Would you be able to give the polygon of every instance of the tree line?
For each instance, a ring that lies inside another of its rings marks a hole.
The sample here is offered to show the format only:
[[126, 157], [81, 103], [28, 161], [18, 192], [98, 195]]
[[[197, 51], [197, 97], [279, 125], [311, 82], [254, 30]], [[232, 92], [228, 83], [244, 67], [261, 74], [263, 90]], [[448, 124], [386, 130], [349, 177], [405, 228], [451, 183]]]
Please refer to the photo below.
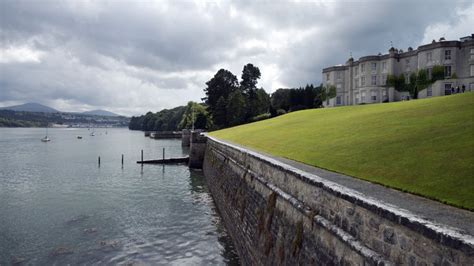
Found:
[[181, 106], [171, 109], [166, 109], [156, 113], [149, 112], [144, 115], [131, 118], [129, 128], [135, 130], [158, 131], [173, 131], [192, 127], [194, 122], [194, 128], [210, 130], [220, 129], [269, 118], [290, 112], [305, 109], [322, 107], [323, 101], [327, 98], [335, 97], [335, 88], [326, 88], [308, 83], [305, 87], [293, 88], [280, 88], [270, 95], [262, 88], [257, 86], [261, 73], [259, 68], [250, 63], [243, 67], [240, 81], [230, 70], [220, 69], [206, 84], [204, 90], [205, 96], [202, 103], [190, 102], [185, 106]]

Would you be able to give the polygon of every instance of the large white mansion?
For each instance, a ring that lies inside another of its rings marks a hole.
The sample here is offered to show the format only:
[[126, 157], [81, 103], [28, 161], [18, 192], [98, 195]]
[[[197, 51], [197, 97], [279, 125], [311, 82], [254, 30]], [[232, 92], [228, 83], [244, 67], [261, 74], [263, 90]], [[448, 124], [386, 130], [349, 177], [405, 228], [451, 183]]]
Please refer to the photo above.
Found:
[[407, 83], [411, 73], [420, 69], [426, 69], [430, 75], [432, 67], [436, 65], [444, 66], [446, 79], [437, 81], [427, 88], [419, 92], [418, 98], [424, 98], [451, 94], [453, 88], [462, 88], [466, 91], [474, 91], [474, 34], [462, 38], [458, 41], [447, 41], [442, 38], [429, 44], [419, 46], [416, 50], [409, 47], [406, 51], [390, 48], [389, 53], [362, 57], [356, 61], [351, 57], [345, 64], [324, 68], [322, 72], [324, 85], [332, 85], [336, 87], [336, 97], [323, 102], [325, 106], [333, 106], [354, 105], [364, 103], [376, 103], [397, 101], [409, 98], [408, 92], [398, 92], [394, 88], [385, 86], [387, 75], [405, 75]]

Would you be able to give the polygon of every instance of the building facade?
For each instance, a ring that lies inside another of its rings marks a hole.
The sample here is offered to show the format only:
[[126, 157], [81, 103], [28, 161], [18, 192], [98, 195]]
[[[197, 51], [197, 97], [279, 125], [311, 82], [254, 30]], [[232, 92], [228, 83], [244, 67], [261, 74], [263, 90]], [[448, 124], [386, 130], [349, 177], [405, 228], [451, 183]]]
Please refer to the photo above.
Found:
[[336, 87], [336, 97], [327, 100], [323, 103], [325, 107], [363, 104], [364, 103], [377, 103], [398, 101], [410, 98], [409, 92], [398, 92], [392, 87], [386, 87], [387, 75], [405, 76], [405, 82], [409, 83], [410, 74], [421, 69], [426, 69], [430, 77], [433, 66], [440, 65], [444, 67], [445, 79], [437, 81], [418, 93], [418, 98], [426, 98], [451, 94], [453, 88], [463, 88], [467, 91], [474, 91], [474, 33], [457, 41], [447, 41], [442, 38], [437, 42], [420, 46], [416, 50], [409, 47], [407, 51], [390, 48], [389, 53], [362, 57], [356, 61], [351, 57], [345, 64], [324, 68], [322, 72], [322, 81], [325, 86], [332, 85]]

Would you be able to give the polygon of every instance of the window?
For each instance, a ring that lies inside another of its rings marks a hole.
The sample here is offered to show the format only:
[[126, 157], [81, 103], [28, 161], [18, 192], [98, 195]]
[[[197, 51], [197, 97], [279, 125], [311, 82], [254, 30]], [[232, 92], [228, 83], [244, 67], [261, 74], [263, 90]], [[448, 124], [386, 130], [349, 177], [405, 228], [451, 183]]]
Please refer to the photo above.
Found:
[[[359, 97], [359, 93], [355, 93], [355, 104], [359, 104], [360, 100]], [[474, 86], [474, 83], [473, 84]]]
[[469, 85], [469, 89], [470, 91], [474, 91], [474, 83], [470, 83]]
[[474, 76], [474, 65], [470, 65], [470, 76]]
[[451, 60], [451, 50], [445, 50], [445, 60]]
[[336, 71], [336, 76], [338, 80], [340, 80], [342, 75], [341, 76], [342, 73], [338, 71], [337, 73]]
[[385, 71], [387, 70], [387, 66], [386, 61], [383, 61], [382, 64], [382, 70]]
[[470, 49], [470, 59], [473, 60], [474, 60], [474, 49]]
[[328, 82], [330, 78], [330, 74], [328, 72], [326, 75], [326, 79]]
[[361, 77], [361, 87], [364, 87], [365, 85], [365, 77]]
[[336, 85], [337, 91], [341, 90], [342, 86], [341, 84], [338, 84]]
[[355, 74], [357, 77], [358, 73], [358, 67], [356, 65], [355, 70]]
[[427, 71], [429, 81], [430, 80], [432, 79], [432, 68], [428, 68]]
[[388, 98], [387, 94], [387, 90], [384, 89], [382, 92], [383, 101], [384, 100]]
[[376, 101], [377, 99], [377, 92], [375, 91], [371, 91], [371, 99], [372, 101]]
[[377, 85], [377, 76], [376, 75], [372, 75], [371, 80], [371, 85]]
[[410, 59], [406, 59], [405, 62], [407, 66], [410, 64]]
[[337, 96], [336, 99], [336, 103], [337, 105], [341, 105], [341, 96]]
[[386, 85], [387, 76], [385, 73], [383, 76], [382, 74], [381, 81], [381, 85]]
[[426, 62], [428, 63], [432, 61], [432, 52], [428, 52], [427, 54], [426, 52]]
[[378, 64], [374, 62], [372, 63], [371, 64], [371, 68], [372, 72], [376, 71], [377, 65]]
[[452, 84], [450, 83], [445, 83], [444, 85], [445, 91], [445, 95], [450, 95], [452, 91]]
[[359, 86], [359, 79], [357, 78], [354, 79], [355, 87], [358, 88]]
[[431, 97], [432, 95], [432, 88], [427, 88], [427, 97]]
[[363, 91], [361, 93], [361, 102], [365, 102], [366, 93], [367, 92]]
[[405, 84], [409, 84], [410, 83], [410, 79], [409, 75], [410, 77], [409, 73], [404, 73], [405, 80]]
[[361, 73], [364, 73], [365, 71], [365, 64], [362, 64], [360, 65], [361, 69]]
[[445, 66], [444, 69], [445, 77], [449, 78], [450, 76], [451, 78], [451, 66]]

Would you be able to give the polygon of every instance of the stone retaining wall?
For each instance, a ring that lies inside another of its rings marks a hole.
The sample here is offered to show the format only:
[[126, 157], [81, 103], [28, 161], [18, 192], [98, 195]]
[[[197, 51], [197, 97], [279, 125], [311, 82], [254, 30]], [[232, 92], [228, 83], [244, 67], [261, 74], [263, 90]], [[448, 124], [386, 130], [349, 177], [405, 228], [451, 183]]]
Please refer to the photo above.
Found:
[[224, 222], [233, 239], [244, 264], [287, 265], [307, 264], [376, 265], [404, 264], [411, 265], [473, 265], [474, 257], [474, 238], [417, 217], [407, 212], [374, 200], [347, 188], [284, 164], [271, 158], [208, 137], [204, 158], [203, 169], [209, 187]]

